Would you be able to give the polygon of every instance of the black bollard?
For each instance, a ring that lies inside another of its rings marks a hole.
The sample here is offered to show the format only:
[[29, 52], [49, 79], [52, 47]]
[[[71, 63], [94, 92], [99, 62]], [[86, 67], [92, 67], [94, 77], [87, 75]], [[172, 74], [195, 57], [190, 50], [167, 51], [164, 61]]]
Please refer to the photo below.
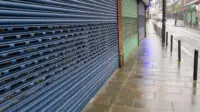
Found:
[[181, 62], [181, 40], [178, 40], [178, 62]]
[[156, 24], [156, 32], [158, 35], [158, 26]]
[[158, 35], [158, 29], [156, 25], [156, 32]]
[[170, 50], [172, 53], [173, 49], [173, 35], [171, 35], [171, 45]]
[[157, 25], [157, 35], [159, 35], [159, 27]]
[[195, 49], [194, 54], [194, 67], [193, 76], [193, 80], [196, 81], [197, 79], [198, 65], [198, 50]]
[[158, 29], [156, 25], [156, 32], [158, 35]]
[[175, 19], [175, 27], [177, 24], [177, 19]]
[[168, 32], [166, 32], [166, 46], [168, 46]]
[[162, 28], [160, 28], [160, 37], [162, 37]]

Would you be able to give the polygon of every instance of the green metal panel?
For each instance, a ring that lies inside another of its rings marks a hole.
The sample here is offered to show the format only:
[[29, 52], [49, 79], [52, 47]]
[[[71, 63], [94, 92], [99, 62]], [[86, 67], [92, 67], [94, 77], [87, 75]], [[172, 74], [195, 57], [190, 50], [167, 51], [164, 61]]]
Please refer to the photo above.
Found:
[[123, 45], [124, 43], [124, 48], [123, 46], [125, 60], [127, 60], [127, 59], [132, 52], [134, 48], [138, 45], [138, 35], [137, 34], [135, 35], [129, 39], [124, 40]]
[[186, 24], [188, 21], [187, 16], [187, 12], [182, 12], [183, 14], [183, 19]]
[[190, 23], [191, 21], [191, 12], [188, 12], [187, 15], [187, 22]]
[[127, 60], [129, 56], [132, 52], [137, 46], [138, 41], [137, 26], [137, 17], [138, 19], [137, 12], [138, 12], [137, 9], [137, 1], [135, 0], [122, 0], [122, 16], [123, 32], [123, 44], [124, 42], [123, 46], [123, 50], [125, 61]]
[[135, 17], [136, 19], [137, 15], [137, 4], [136, 0], [122, 0], [122, 16], [125, 17]]
[[197, 19], [197, 12], [196, 11], [192, 11], [192, 25], [194, 25], [197, 23], [196, 19], [197, 21], [196, 17]]

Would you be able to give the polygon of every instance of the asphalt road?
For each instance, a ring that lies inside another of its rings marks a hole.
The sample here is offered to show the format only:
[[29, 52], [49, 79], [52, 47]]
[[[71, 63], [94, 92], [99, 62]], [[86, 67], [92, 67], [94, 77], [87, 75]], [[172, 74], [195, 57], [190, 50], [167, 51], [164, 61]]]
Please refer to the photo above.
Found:
[[[180, 26], [174, 26], [174, 20], [167, 20], [166, 25], [166, 32], [167, 30], [169, 32], [169, 36], [172, 35], [173, 35], [174, 39], [174, 44], [178, 45], [177, 44], [178, 40], [181, 40], [181, 44], [182, 44], [181, 48], [183, 53], [187, 54], [188, 57], [192, 58], [194, 54], [194, 49], [198, 49], [200, 52], [200, 30], [198, 30], [186, 27]], [[161, 22], [156, 23], [161, 27], [162, 26]], [[170, 41], [170, 37], [169, 38]]]

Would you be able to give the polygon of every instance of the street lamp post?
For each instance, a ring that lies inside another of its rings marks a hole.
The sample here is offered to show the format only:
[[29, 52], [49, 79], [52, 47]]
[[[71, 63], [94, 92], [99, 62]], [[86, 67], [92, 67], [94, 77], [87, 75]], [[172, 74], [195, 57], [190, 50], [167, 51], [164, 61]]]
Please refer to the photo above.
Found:
[[162, 10], [163, 13], [162, 18], [162, 41], [163, 45], [165, 42], [165, 38], [166, 24], [166, 0], [162, 0], [163, 3], [161, 4], [163, 5]]

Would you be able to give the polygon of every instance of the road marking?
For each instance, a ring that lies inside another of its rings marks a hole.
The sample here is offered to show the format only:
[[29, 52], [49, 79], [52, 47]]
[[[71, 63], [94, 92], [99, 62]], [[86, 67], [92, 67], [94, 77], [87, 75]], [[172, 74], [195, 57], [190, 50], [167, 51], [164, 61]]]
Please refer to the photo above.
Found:
[[[182, 45], [181, 47], [184, 52], [190, 56], [193, 56], [193, 53], [186, 48]], [[178, 44], [177, 40], [173, 39], [176, 40], [174, 42], [177, 46]]]

